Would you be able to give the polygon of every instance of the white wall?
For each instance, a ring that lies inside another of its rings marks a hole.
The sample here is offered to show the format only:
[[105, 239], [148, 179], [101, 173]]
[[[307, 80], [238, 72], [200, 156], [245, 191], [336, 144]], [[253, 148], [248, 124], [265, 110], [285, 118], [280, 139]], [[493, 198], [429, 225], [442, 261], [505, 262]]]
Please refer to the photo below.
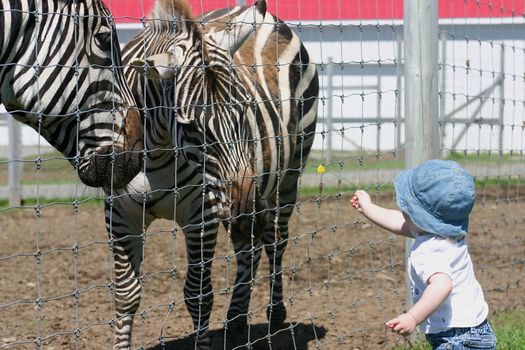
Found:
[[[22, 144], [25, 146], [35, 146], [39, 145], [43, 147], [51, 147], [44, 138], [43, 138], [36, 132], [31, 128], [24, 125], [21, 130], [22, 134]], [[0, 104], [0, 146], [7, 146], [9, 142], [8, 130], [7, 123], [7, 118], [11, 118], [9, 114], [5, 110], [4, 106]], [[0, 157], [4, 156], [0, 154]]]
[[[440, 31], [446, 39], [446, 44], [440, 42], [440, 104], [443, 108], [441, 116], [451, 113], [469, 101], [469, 106], [452, 115], [455, 124], [443, 124], [443, 146], [449, 150], [453, 145], [460, 150], [477, 151], [498, 150], [500, 141], [500, 130], [498, 119], [503, 117], [502, 146], [504, 151], [523, 150], [523, 136], [525, 89], [524, 79], [525, 65], [525, 38], [523, 34], [525, 27], [522, 20], [522, 24], [467, 24], [463, 25], [441, 24]], [[322, 80], [321, 98], [332, 98], [332, 117], [356, 119], [381, 117], [394, 118], [399, 110], [402, 119], [403, 97], [396, 99], [397, 86], [396, 65], [402, 57], [396, 44], [397, 35], [402, 35], [402, 27], [369, 25], [361, 26], [348, 25], [343, 28], [332, 26], [325, 28], [320, 36], [317, 28], [311, 28], [312, 33], [302, 36], [315, 62], [326, 64], [331, 57], [334, 63], [333, 91], [330, 97], [327, 93], [327, 79]], [[348, 150], [357, 149], [356, 145], [341, 137], [339, 130], [343, 129], [346, 137], [351, 139], [360, 147], [376, 150], [378, 130], [380, 134], [379, 146], [381, 150], [394, 149], [396, 140], [396, 126], [391, 122], [373, 123], [368, 120], [363, 123], [334, 123], [333, 150]], [[480, 110], [479, 94], [492, 85], [502, 73], [504, 77], [503, 92], [498, 88], [482, 95], [486, 101]], [[467, 132], [463, 134], [466, 119], [484, 120], [481, 124], [470, 125]], [[321, 104], [319, 117], [328, 117], [330, 113], [326, 105]], [[327, 148], [326, 139], [318, 138], [314, 148]], [[341, 70], [338, 63], [353, 64], [350, 68]], [[315, 37], [321, 37], [322, 41], [314, 41]], [[364, 62], [364, 68], [359, 67], [360, 62]], [[503, 45], [505, 54], [500, 56]]]
[[[333, 122], [332, 127], [332, 149], [337, 150], [375, 149], [379, 146], [381, 151], [395, 149], [398, 133], [403, 138], [403, 124], [397, 125], [391, 121], [394, 117], [402, 116], [402, 90], [398, 91], [398, 73], [401, 56], [396, 38], [402, 36], [403, 27], [396, 23], [324, 23], [321, 32], [318, 23], [303, 23], [299, 26], [290, 24], [300, 36], [308, 50], [312, 60], [320, 65], [321, 100], [319, 106], [319, 119], [325, 119], [331, 116], [336, 119], [356, 119], [351, 123]], [[496, 121], [502, 114], [504, 123], [502, 143], [503, 151], [522, 150], [524, 145], [525, 93], [524, 75], [525, 69], [525, 23], [484, 24], [479, 22], [455, 20], [460, 23], [441, 23], [440, 32], [447, 37], [445, 46], [440, 45], [440, 52], [445, 48], [446, 58], [442, 65], [445, 85], [440, 80], [440, 99], [444, 108], [441, 115], [450, 113], [468, 101], [472, 102], [468, 107], [453, 115], [457, 123], [444, 126], [444, 147], [449, 148], [456, 142], [458, 149], [472, 151], [497, 150], [500, 142], [499, 127]], [[505, 45], [504, 66], [504, 104], [498, 89], [485, 95], [487, 101], [478, 112], [479, 93], [490, 86], [502, 74], [501, 56], [501, 44]], [[31, 128], [23, 127], [23, 145], [45, 144]], [[126, 41], [138, 29], [122, 25], [118, 30], [121, 42]], [[319, 133], [313, 148], [327, 149], [328, 138]], [[0, 115], [0, 145], [7, 145], [7, 131]], [[331, 59], [333, 63], [332, 92], [328, 92], [327, 66]], [[483, 124], [473, 123], [462, 136], [465, 125], [464, 118], [483, 118]], [[326, 124], [319, 123], [317, 131], [328, 131]], [[379, 118], [392, 119], [378, 123], [370, 120]]]

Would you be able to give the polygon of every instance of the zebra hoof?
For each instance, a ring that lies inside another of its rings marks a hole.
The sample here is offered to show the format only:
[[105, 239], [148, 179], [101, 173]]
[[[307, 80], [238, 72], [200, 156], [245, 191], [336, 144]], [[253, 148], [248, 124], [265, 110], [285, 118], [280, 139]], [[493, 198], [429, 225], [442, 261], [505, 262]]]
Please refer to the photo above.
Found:
[[203, 335], [199, 336], [195, 336], [195, 341], [196, 349], [201, 350], [211, 350], [211, 340], [209, 335], [201, 336]]
[[227, 329], [227, 334], [235, 334], [244, 333], [247, 329], [248, 320], [246, 315], [242, 315], [240, 316], [232, 317], [228, 316]]
[[238, 349], [248, 342], [248, 332], [247, 317], [240, 316], [228, 322], [226, 334], [226, 345], [225, 349]]
[[283, 328], [284, 323], [286, 319], [287, 314], [286, 309], [283, 302], [280, 303], [275, 305], [270, 305], [267, 309], [267, 318], [271, 329], [279, 329]]

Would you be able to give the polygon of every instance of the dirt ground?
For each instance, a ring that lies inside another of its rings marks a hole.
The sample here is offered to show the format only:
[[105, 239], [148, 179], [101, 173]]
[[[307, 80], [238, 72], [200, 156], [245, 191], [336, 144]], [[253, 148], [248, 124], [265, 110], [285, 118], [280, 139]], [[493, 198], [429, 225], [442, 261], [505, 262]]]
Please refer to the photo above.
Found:
[[[404, 269], [404, 240], [390, 235], [368, 223], [349, 206], [349, 193], [339, 196], [302, 199], [291, 222], [291, 233], [284, 265], [285, 295], [288, 312], [287, 327], [268, 338], [268, 326], [265, 314], [269, 297], [267, 260], [263, 260], [254, 283], [249, 334], [246, 340], [256, 349], [389, 349], [396, 345], [409, 343], [384, 328], [384, 321], [403, 311], [405, 302]], [[0, 349], [35, 349], [35, 342], [40, 342], [43, 349], [111, 349], [112, 325], [115, 315], [111, 286], [113, 268], [104, 225], [103, 209], [99, 206], [82, 203], [76, 213], [71, 203], [57, 203], [44, 206], [38, 211], [34, 208], [0, 211]], [[525, 297], [519, 282], [525, 275], [523, 267], [525, 259], [525, 204], [517, 189], [502, 186], [478, 191], [478, 198], [470, 223], [469, 244], [477, 275], [483, 287], [492, 313], [525, 306]], [[139, 312], [134, 321], [133, 348], [150, 349], [192, 349], [192, 323], [184, 304], [182, 289], [185, 273], [185, 254], [183, 236], [172, 237], [173, 223], [159, 219], [149, 228], [145, 243], [142, 271], [145, 281]], [[233, 286], [235, 274], [233, 250], [226, 233], [222, 230], [213, 267], [214, 305], [211, 321], [214, 349], [222, 349], [223, 325], [230, 296], [225, 291]], [[376, 197], [378, 204], [394, 207], [393, 194]]]

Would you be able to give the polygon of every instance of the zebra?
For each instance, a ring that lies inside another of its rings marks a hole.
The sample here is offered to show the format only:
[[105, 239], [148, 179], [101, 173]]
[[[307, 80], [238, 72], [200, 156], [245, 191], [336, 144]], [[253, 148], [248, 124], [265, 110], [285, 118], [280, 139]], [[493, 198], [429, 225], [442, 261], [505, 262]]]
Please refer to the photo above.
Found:
[[287, 317], [283, 300], [281, 264], [288, 237], [288, 222], [296, 203], [298, 182], [314, 139], [319, 85], [316, 68], [298, 37], [289, 27], [266, 11], [266, 2], [259, 0], [253, 6], [219, 10], [203, 15], [200, 21], [193, 18], [186, 0], [157, 0], [152, 11], [153, 21], [125, 45], [122, 52], [126, 78], [144, 115], [145, 168], [125, 189], [117, 191], [114, 202], [106, 202], [106, 226], [113, 242], [114, 270], [116, 283], [114, 295], [117, 314], [114, 349], [130, 349], [133, 318], [140, 303], [141, 285], [145, 279], [140, 272], [146, 228], [157, 218], [174, 219], [185, 234], [188, 260], [188, 269], [184, 288], [185, 304], [193, 320], [196, 347], [203, 350], [210, 347], [208, 328], [213, 301], [211, 269], [219, 224], [223, 223], [232, 237], [238, 265], [236, 281], [225, 325], [230, 342], [236, 342], [235, 335], [246, 328], [251, 285], [263, 248], [270, 260], [271, 300], [267, 312], [270, 325], [281, 326]]
[[81, 180], [88, 186], [102, 187], [110, 191], [114, 188], [122, 188], [134, 178], [142, 168], [143, 157], [141, 153], [143, 141], [140, 119], [131, 90], [125, 82], [117, 37], [109, 12], [101, 0], [2, 0], [0, 4], [0, 26], [3, 30], [0, 40], [0, 101], [15, 119], [28, 125], [34, 129], [67, 158], [76, 169]]

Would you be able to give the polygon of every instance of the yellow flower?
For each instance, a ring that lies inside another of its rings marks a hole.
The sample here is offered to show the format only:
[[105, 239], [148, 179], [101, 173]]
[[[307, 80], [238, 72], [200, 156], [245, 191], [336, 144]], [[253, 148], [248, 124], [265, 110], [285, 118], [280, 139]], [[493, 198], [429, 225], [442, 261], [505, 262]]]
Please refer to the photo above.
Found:
[[321, 174], [325, 173], [326, 169], [324, 165], [322, 164], [320, 164], [317, 168], [317, 173]]

